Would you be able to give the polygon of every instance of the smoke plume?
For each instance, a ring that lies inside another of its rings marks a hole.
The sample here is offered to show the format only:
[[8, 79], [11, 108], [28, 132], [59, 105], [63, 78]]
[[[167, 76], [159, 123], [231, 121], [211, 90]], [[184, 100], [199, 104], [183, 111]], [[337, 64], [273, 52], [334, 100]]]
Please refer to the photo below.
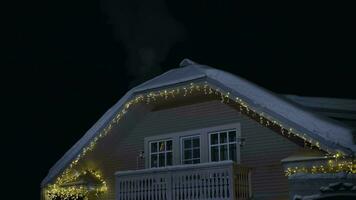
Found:
[[140, 82], [160, 73], [162, 71], [160, 64], [167, 56], [171, 47], [178, 42], [184, 39], [185, 33], [183, 26], [171, 16], [164, 0], [103, 0], [103, 7], [105, 12], [109, 17], [109, 21], [114, 27], [115, 35], [115, 39], [125, 46], [127, 54], [126, 67], [130, 77], [131, 77], [135, 80], [129, 86], [135, 85]]

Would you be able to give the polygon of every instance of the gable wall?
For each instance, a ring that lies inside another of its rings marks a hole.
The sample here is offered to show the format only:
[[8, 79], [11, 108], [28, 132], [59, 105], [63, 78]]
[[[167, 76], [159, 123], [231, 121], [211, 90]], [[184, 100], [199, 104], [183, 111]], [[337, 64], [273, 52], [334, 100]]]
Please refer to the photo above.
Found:
[[[287, 177], [284, 176], [280, 162], [280, 160], [286, 157], [299, 148], [293, 143], [274, 132], [266, 128], [244, 116], [240, 115], [236, 110], [215, 100], [156, 111], [152, 112], [148, 112], [150, 108], [140, 108], [128, 115], [118, 126], [114, 128], [111, 134], [98, 143], [96, 149], [87, 156], [77, 168], [98, 168], [103, 172], [104, 176], [108, 183], [109, 191], [101, 198], [106, 199], [114, 199], [115, 191], [114, 173], [117, 171], [130, 170], [136, 170], [136, 158], [139, 152], [144, 149], [144, 138], [150, 136], [220, 125], [237, 122], [241, 124], [241, 135], [246, 138], [246, 144], [241, 150], [241, 163], [252, 167], [252, 189], [254, 196], [258, 199], [273, 199], [288, 198], [288, 188]], [[138, 168], [144, 168], [144, 160], [139, 160]]]

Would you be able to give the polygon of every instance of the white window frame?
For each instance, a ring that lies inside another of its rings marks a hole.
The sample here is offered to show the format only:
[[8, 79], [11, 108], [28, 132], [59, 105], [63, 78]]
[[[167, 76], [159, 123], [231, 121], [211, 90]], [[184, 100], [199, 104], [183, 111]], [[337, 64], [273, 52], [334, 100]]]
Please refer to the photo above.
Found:
[[182, 155], [181, 138], [184, 137], [199, 135], [200, 137], [200, 163], [206, 163], [211, 162], [210, 143], [210, 133], [221, 132], [227, 130], [236, 130], [236, 134], [238, 144], [236, 148], [237, 150], [237, 162], [235, 163], [240, 163], [241, 155], [240, 156], [241, 150], [239, 143], [240, 138], [241, 140], [241, 133], [242, 131], [240, 122], [236, 122], [232, 123], [225, 123], [227, 124], [208, 126], [203, 128], [191, 129], [183, 131], [172, 132], [168, 133], [160, 134], [149, 136], [144, 138], [144, 165], [146, 169], [151, 168], [151, 155], [150, 157], [151, 146], [150, 142], [165, 140], [173, 140], [172, 146], [173, 166], [180, 165], [182, 164]]
[[[208, 140], [209, 158], [209, 162], [218, 162], [222, 161], [220, 157], [220, 150], [222, 145], [227, 145], [227, 160], [230, 160], [230, 144], [236, 144], [236, 155], [238, 156], [238, 146], [239, 144], [238, 139], [239, 141], [238, 133], [238, 129], [236, 128], [232, 128], [230, 129], [217, 130], [208, 133]], [[218, 148], [218, 161], [212, 161], [211, 148], [217, 146]], [[221, 132], [226, 132], [227, 134], [227, 142], [225, 143], [220, 143], [220, 133], [223, 133]], [[218, 144], [211, 144], [211, 135], [214, 135], [212, 134], [217, 134], [218, 136]], [[231, 131], [235, 131], [235, 136], [236, 138], [234, 142], [230, 142], [229, 139], [229, 132]], [[237, 156], [237, 162], [239, 159]]]
[[[155, 168], [166, 167], [167, 165], [167, 153], [171, 153], [172, 155], [172, 166], [173, 164], [173, 139], [169, 138], [165, 139], [163, 139], [151, 141], [149, 143], [149, 168]], [[157, 155], [157, 167], [152, 167], [151, 164], [151, 155]], [[164, 166], [159, 166], [159, 154], [162, 154], [160, 153], [164, 153], [165, 161]], [[157, 143], [157, 152], [152, 152], [151, 148], [151, 144], [153, 143]], [[164, 141], [165, 147], [164, 151], [159, 151], [159, 143]], [[172, 142], [172, 146], [171, 150], [167, 150], [167, 141], [171, 141]]]
[[[202, 151], [201, 153], [202, 148], [201, 135], [203, 133], [196, 133], [198, 134], [188, 136], [184, 136], [180, 138], [180, 151], [181, 157], [180, 161], [182, 161], [179, 163], [184, 164], [184, 149], [185, 151], [184, 146], [184, 142], [182, 142], [186, 139], [193, 138], [199, 138], [199, 162], [200, 164], [202, 160], [201, 159], [201, 155]], [[194, 160], [198, 158], [193, 158], [191, 159], [187, 159], [190, 160]], [[194, 150], [194, 147], [193, 147], [191, 148], [190, 149], [190, 150]], [[193, 153], [193, 151], [191, 152]], [[193, 156], [193, 154], [191, 155]]]

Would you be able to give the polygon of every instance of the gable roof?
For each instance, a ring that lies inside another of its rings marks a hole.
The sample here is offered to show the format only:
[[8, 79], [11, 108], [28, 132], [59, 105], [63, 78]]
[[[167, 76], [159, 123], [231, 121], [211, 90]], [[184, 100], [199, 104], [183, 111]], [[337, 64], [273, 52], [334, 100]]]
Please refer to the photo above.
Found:
[[353, 141], [352, 129], [342, 125], [332, 120], [315, 114], [306, 110], [299, 105], [283, 97], [256, 85], [242, 78], [227, 72], [204, 65], [197, 64], [187, 59], [181, 62], [180, 67], [168, 71], [131, 89], [95, 123], [77, 143], [70, 149], [65, 154], [49, 171], [48, 175], [44, 179], [41, 184], [43, 186], [47, 184], [67, 167], [70, 163], [81, 151], [85, 147], [90, 143], [93, 138], [97, 136], [100, 132], [115, 116], [124, 106], [126, 102], [133, 98], [137, 94], [141, 94], [149, 91], [173, 86], [187, 82], [192, 82], [200, 80], [204, 80], [208, 83], [216, 86], [243, 100], [255, 109], [268, 115], [299, 131], [303, 132], [314, 139], [333, 149], [341, 149], [346, 152], [354, 154], [356, 150], [356, 146]]

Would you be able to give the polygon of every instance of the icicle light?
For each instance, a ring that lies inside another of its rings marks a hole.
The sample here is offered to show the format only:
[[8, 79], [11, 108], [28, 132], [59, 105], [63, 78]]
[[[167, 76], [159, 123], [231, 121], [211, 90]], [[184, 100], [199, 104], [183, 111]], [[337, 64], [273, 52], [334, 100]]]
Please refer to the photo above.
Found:
[[[58, 188], [58, 185], [61, 181], [72, 168], [78, 164], [79, 160], [83, 158], [87, 153], [93, 151], [98, 141], [109, 134], [113, 128], [132, 107], [140, 103], [152, 104], [157, 103], [158, 100], [168, 100], [173, 99], [179, 96], [184, 97], [194, 94], [200, 94], [208, 96], [215, 96], [223, 103], [235, 106], [239, 112], [253, 119], [262, 125], [269, 128], [294, 141], [303, 144], [305, 148], [318, 149], [326, 152], [329, 157], [335, 157], [336, 154], [339, 157], [346, 157], [342, 153], [329, 150], [326, 146], [322, 146], [319, 141], [317, 141], [303, 133], [297, 132], [297, 131], [262, 112], [256, 110], [241, 98], [233, 95], [228, 91], [224, 91], [220, 88], [211, 85], [206, 82], [200, 83], [192, 83], [168, 89], [159, 90], [137, 95], [123, 105], [121, 110], [113, 117], [106, 127], [102, 129], [100, 133], [85, 147], [81, 151], [74, 160], [72, 160], [67, 169], [64, 170], [60, 176], [58, 176], [53, 187]], [[288, 169], [285, 174], [290, 175], [298, 172], [301, 170], [292, 169]], [[313, 172], [313, 170], [306, 169], [302, 169], [302, 171]], [[320, 167], [321, 171], [325, 170], [325, 167]], [[350, 171], [354, 172], [356, 171], [352, 170]], [[73, 194], [77, 192], [76, 190]]]

